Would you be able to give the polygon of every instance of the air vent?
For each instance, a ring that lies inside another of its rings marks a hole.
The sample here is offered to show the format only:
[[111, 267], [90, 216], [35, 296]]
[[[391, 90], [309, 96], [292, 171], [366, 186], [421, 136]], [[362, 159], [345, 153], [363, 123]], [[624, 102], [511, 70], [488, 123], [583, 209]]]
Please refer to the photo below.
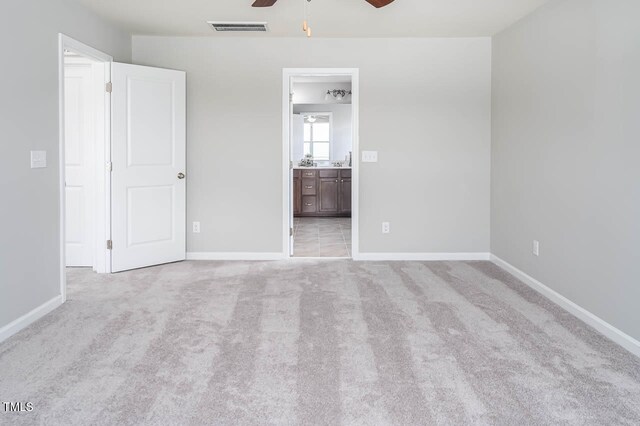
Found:
[[268, 31], [268, 27], [266, 22], [222, 22], [208, 21], [208, 24], [211, 25], [214, 30], [218, 32], [264, 32]]

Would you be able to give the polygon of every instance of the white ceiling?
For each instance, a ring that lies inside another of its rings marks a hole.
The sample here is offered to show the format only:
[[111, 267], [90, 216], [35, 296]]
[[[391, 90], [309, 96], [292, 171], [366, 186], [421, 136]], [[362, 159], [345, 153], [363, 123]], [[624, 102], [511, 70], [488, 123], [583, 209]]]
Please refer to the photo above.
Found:
[[[550, 0], [396, 0], [385, 8], [376, 9], [363, 0], [311, 0], [311, 23], [314, 37], [443, 37], [490, 36], [502, 30]], [[215, 33], [205, 22], [209, 20], [222, 21], [265, 21], [269, 23], [270, 33], [249, 33], [258, 37], [281, 36], [305, 37], [301, 28], [304, 0], [280, 0], [271, 8], [251, 8], [252, 0], [74, 0], [85, 5], [134, 34], [230, 37], [242, 37], [246, 34]]]

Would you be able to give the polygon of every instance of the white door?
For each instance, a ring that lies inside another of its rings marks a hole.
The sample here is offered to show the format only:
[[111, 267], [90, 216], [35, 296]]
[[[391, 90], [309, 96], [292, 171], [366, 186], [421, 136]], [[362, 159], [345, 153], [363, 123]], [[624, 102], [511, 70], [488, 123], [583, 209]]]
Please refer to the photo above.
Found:
[[88, 267], [93, 266], [94, 239], [93, 234], [93, 184], [94, 178], [93, 169], [95, 142], [95, 116], [96, 112], [93, 79], [93, 67], [88, 61], [84, 63], [65, 64], [64, 74], [65, 104], [65, 222], [66, 266], [81, 267]]
[[186, 150], [186, 76], [184, 72], [125, 64], [114, 63], [112, 67], [112, 222], [112, 271], [115, 272], [176, 261], [184, 260], [186, 255], [186, 186], [185, 182]]

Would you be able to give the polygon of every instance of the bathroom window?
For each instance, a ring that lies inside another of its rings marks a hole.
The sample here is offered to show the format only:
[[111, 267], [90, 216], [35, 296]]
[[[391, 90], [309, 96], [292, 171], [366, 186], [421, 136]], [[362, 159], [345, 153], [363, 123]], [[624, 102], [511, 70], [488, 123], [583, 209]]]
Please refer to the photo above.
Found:
[[329, 115], [305, 115], [304, 128], [304, 155], [311, 154], [315, 161], [330, 161], [331, 124]]

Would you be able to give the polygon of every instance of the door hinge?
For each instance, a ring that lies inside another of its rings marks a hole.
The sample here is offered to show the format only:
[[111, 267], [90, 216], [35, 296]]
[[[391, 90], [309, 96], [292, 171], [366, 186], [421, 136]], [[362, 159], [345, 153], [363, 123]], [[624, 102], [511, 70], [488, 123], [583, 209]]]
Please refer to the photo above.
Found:
[[112, 162], [107, 162], [106, 164], [106, 168], [107, 172], [112, 172], [113, 169]]
[[112, 93], [113, 87], [112, 82], [107, 82], [106, 85], [106, 92], [108, 93]]
[[293, 101], [294, 94], [292, 93], [290, 93], [289, 96], [289, 102], [292, 103]]
[[288, 235], [293, 236], [293, 228], [290, 228], [290, 234]]
[[294, 169], [293, 168], [293, 161], [290, 161], [290, 170]]
[[113, 246], [112, 240], [107, 240], [107, 248], [108, 250], [112, 250]]

